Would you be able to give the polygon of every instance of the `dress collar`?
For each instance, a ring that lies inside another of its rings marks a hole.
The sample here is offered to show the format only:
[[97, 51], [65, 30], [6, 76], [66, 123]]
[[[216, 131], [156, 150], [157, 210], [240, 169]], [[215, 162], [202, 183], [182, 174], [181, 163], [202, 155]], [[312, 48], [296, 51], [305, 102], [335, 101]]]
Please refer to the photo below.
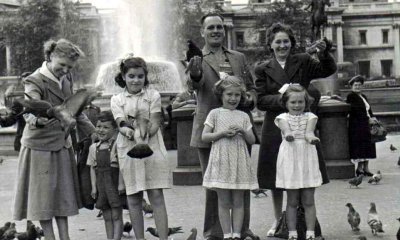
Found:
[[125, 97], [139, 96], [144, 94], [145, 92], [145, 88], [142, 88], [141, 91], [135, 94], [132, 94], [128, 92], [126, 88], [125, 88], [123, 93]]

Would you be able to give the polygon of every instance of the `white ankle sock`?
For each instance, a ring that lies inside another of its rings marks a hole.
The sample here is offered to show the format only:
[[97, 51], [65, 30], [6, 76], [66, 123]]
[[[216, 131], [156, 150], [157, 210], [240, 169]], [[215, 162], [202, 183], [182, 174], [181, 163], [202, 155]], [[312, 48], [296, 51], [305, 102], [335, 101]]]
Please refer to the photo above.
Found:
[[227, 233], [229, 234], [223, 234], [223, 238], [225, 239], [230, 238], [232, 238], [232, 233]]
[[233, 233], [232, 236], [232, 238], [241, 238], [241, 234], [239, 233]]
[[289, 235], [288, 233], [289, 237], [289, 238], [293, 236], [297, 238], [298, 236], [297, 231], [289, 231]]
[[311, 231], [307, 230], [306, 233], [306, 238], [312, 237], [315, 238], [315, 231]]

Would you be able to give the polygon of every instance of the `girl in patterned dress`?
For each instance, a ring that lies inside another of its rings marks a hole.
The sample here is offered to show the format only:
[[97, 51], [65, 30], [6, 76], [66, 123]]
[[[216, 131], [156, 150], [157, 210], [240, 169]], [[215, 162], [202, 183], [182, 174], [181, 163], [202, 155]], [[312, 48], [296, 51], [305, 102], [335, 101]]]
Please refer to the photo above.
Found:
[[319, 166], [317, 153], [315, 145], [320, 141], [314, 134], [315, 128], [317, 121], [317, 116], [308, 111], [310, 104], [309, 96], [304, 87], [298, 84], [288, 84], [283, 87], [287, 87], [282, 96], [282, 102], [288, 112], [276, 116], [275, 124], [281, 129], [283, 140], [280, 146], [277, 161], [276, 187], [286, 189], [287, 193], [287, 206], [286, 210], [287, 214], [289, 234], [289, 240], [293, 240], [297, 239], [296, 223], [297, 217], [297, 209], [300, 199], [305, 211], [305, 216], [307, 228], [306, 237], [307, 240], [315, 240], [315, 230], [316, 212], [314, 197], [315, 188], [322, 184], [322, 178]]
[[122, 181], [118, 181], [120, 176], [115, 145], [115, 140], [117, 125], [110, 111], [104, 111], [99, 114], [96, 126], [97, 134], [99, 142], [94, 143], [90, 146], [88, 156], [87, 163], [90, 167], [90, 175], [92, 187], [91, 195], [96, 201], [96, 208], [102, 210], [106, 229], [107, 239], [117, 240], [121, 239], [123, 230], [122, 215], [122, 196], [119, 195], [118, 188], [123, 189], [119, 185], [120, 183], [122, 187]]
[[[155, 222], [160, 238], [166, 240], [168, 237], [168, 221], [167, 214], [163, 192], [163, 189], [171, 187], [172, 179], [172, 174], [167, 157], [167, 153], [160, 130], [161, 114], [161, 96], [159, 92], [153, 89], [148, 88], [149, 85], [147, 64], [142, 58], [129, 56], [120, 62], [120, 72], [115, 78], [116, 83], [125, 90], [111, 98], [111, 110], [119, 128], [119, 133], [116, 140], [117, 151], [120, 170], [125, 184], [129, 211], [132, 224], [136, 239], [140, 240], [144, 239], [144, 221], [142, 211], [143, 192], [146, 191], [150, 202], [154, 210], [154, 216]], [[148, 143], [153, 152], [151, 156], [143, 158], [133, 158], [127, 155], [128, 151], [139, 142], [135, 136], [134, 125], [132, 117], [138, 116], [140, 114], [144, 117], [148, 118], [150, 122], [147, 129]]]
[[202, 135], [202, 140], [206, 142], [212, 142], [211, 152], [208, 165], [203, 178], [203, 186], [207, 188], [213, 189], [217, 192], [218, 198], [219, 217], [224, 236], [224, 239], [240, 239], [240, 235], [242, 227], [244, 215], [243, 198], [244, 200], [244, 190], [250, 190], [257, 189], [258, 185], [256, 177], [256, 171], [253, 166], [246, 144], [254, 144], [255, 138], [249, 116], [244, 112], [237, 110], [239, 103], [245, 99], [245, 87], [240, 79], [233, 76], [229, 76], [224, 79], [218, 81], [215, 85], [214, 90], [217, 97], [222, 103], [222, 107], [211, 110], [207, 117]]

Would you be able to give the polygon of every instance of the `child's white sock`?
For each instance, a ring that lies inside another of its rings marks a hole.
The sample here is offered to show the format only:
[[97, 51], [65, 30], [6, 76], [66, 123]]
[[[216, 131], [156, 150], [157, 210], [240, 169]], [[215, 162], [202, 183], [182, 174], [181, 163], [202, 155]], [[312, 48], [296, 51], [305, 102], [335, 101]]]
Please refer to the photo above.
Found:
[[297, 231], [289, 231], [289, 235], [288, 233], [290, 239], [290, 237], [296, 237], [296, 240], [298, 236]]
[[232, 233], [227, 233], [229, 234], [223, 234], [223, 238], [225, 239], [232, 238]]
[[307, 230], [306, 233], [306, 239], [310, 237], [316, 238], [315, 237], [315, 231], [311, 231]]
[[239, 238], [240, 239], [241, 238], [241, 234], [239, 233], [233, 233], [232, 236], [232, 238]]

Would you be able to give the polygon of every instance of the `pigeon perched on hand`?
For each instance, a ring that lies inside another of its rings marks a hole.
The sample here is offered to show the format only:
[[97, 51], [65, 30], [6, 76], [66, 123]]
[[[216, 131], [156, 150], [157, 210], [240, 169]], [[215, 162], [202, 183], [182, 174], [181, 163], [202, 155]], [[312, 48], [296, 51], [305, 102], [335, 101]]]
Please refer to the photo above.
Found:
[[372, 184], [373, 183], [378, 184], [382, 178], [382, 175], [380, 171], [378, 169], [377, 173], [372, 176], [368, 181], [368, 183]]
[[397, 150], [398, 149], [394, 146], [393, 145], [392, 143], [390, 146], [391, 153], [392, 152], [393, 152]]
[[187, 43], [188, 49], [186, 53], [186, 61], [189, 62], [190, 62], [191, 58], [195, 57], [193, 56], [198, 56], [202, 58], [203, 56], [202, 51], [192, 40], [188, 40]]
[[358, 184], [359, 186], [362, 182], [363, 176], [363, 174], [361, 174], [357, 177], [355, 177], [351, 179], [348, 181], [350, 185], [350, 189], [351, 187], [352, 186], [358, 187]]
[[187, 239], [188, 240], [196, 240], [197, 236], [197, 228], [192, 228], [191, 231], [191, 233]]
[[[180, 230], [182, 230], [182, 227], [180, 226], [178, 227], [173, 227], [168, 229], [168, 236], [178, 233], [184, 233]], [[159, 234], [156, 228], [150, 227], [149, 226], [146, 230], [146, 232], [148, 232], [155, 237], [158, 237], [159, 239]]]
[[368, 224], [371, 228], [372, 233], [376, 236], [378, 232], [384, 232], [382, 228], [382, 223], [379, 218], [376, 208], [376, 206], [374, 202], [371, 202], [370, 204], [370, 208], [368, 214]]
[[360, 216], [358, 212], [356, 211], [351, 203], [347, 203], [346, 205], [349, 209], [348, 216], [347, 214], [348, 220], [348, 221], [353, 231], [360, 231], [359, 224], [360, 226]]
[[124, 223], [123, 228], [123, 232], [127, 232], [130, 237], [130, 233], [133, 227], [131, 223], [128, 221]]

